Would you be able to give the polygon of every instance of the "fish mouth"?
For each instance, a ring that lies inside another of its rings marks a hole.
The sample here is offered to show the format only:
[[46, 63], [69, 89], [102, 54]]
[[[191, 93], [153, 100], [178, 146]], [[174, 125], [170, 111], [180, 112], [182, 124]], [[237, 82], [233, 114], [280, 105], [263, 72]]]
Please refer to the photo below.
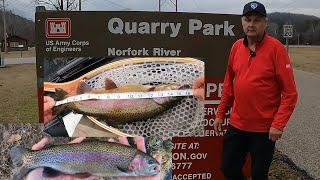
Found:
[[153, 175], [160, 173], [160, 172], [159, 168], [160, 164], [157, 160], [152, 158], [153, 159], [149, 159], [148, 161], [148, 165], [149, 173]]
[[149, 166], [150, 172], [150, 174], [155, 175], [155, 174], [159, 174], [160, 172], [160, 170], [158, 168], [160, 164], [158, 162], [157, 164], [153, 164]]

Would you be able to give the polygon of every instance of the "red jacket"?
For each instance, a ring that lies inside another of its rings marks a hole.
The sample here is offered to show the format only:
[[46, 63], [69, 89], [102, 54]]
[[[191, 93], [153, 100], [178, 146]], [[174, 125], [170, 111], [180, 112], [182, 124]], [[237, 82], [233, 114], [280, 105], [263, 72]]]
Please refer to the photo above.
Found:
[[230, 124], [241, 130], [252, 132], [268, 132], [271, 126], [282, 131], [286, 125], [293, 111], [297, 101], [297, 94], [293, 72], [289, 57], [283, 45], [277, 40], [265, 33], [264, 39], [256, 44], [255, 55], [251, 55], [248, 47], [246, 38], [240, 39], [234, 43], [230, 52], [228, 64], [223, 86], [222, 98], [215, 117], [225, 119], [225, 114], [230, 107], [232, 107], [232, 113], [230, 119]]

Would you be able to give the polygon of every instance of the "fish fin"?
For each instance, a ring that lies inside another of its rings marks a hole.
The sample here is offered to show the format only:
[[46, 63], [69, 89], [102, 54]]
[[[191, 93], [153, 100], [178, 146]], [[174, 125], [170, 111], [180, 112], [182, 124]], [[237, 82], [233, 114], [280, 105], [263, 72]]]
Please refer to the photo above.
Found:
[[117, 88], [117, 86], [114, 82], [114, 81], [108, 78], [105, 78], [105, 90], [108, 90]]
[[74, 176], [81, 179], [87, 178], [91, 176], [91, 174], [89, 173], [76, 173]]
[[156, 87], [155, 86], [151, 86], [148, 90], [149, 91], [154, 91]]
[[34, 170], [23, 166], [21, 167], [19, 167], [15, 169], [14, 170], [11, 176], [11, 179], [14, 180], [23, 180], [26, 175], [31, 171]]
[[55, 91], [55, 93], [59, 101], [60, 100], [64, 99], [68, 96], [70, 95], [67, 93], [67, 92], [60, 88], [56, 88]]
[[188, 84], [183, 84], [185, 85], [182, 85], [178, 88], [179, 90], [190, 89], [192, 88], [192, 86]]
[[32, 169], [28, 168], [24, 166], [23, 165], [23, 161], [22, 159], [25, 154], [31, 151], [31, 150], [21, 147], [14, 147], [10, 150], [9, 155], [10, 153], [10, 157], [13, 163], [16, 168], [13, 172], [12, 177], [13, 180], [19, 180], [23, 179], [23, 177], [29, 173]]
[[108, 125], [113, 127], [118, 128], [118, 127], [121, 123], [121, 122], [110, 119], [105, 120], [103, 121]]
[[[157, 104], [161, 105], [165, 103], [170, 100], [168, 97], [160, 97], [156, 98], [153, 98], [153, 99]], [[156, 89], [156, 87], [154, 86], [153, 86], [148, 89], [149, 93], [151, 91], [155, 91]]]
[[84, 82], [86, 81], [81, 80], [83, 81], [80, 81], [77, 91], [77, 94], [81, 94], [92, 91], [92, 88], [86, 83]]
[[45, 149], [55, 146], [54, 144], [49, 144], [51, 143], [47, 144], [41, 149]]
[[56, 177], [61, 174], [60, 171], [58, 171], [49, 167], [44, 167], [43, 170], [42, 174], [44, 178], [45, 177], [47, 178], [52, 177], [50, 178]]
[[22, 147], [14, 147], [10, 150], [10, 154], [9, 152], [12, 161], [15, 166], [21, 166], [23, 165], [23, 161], [22, 158], [24, 155], [25, 154], [28, 152], [30, 152], [30, 150]]
[[131, 170], [127, 169], [117, 166], [117, 169], [124, 173], [126, 173], [131, 172], [129, 171]]
[[153, 99], [157, 104], [161, 105], [166, 103], [170, 101], [170, 98], [168, 97], [156, 97], [158, 98], [153, 98]]

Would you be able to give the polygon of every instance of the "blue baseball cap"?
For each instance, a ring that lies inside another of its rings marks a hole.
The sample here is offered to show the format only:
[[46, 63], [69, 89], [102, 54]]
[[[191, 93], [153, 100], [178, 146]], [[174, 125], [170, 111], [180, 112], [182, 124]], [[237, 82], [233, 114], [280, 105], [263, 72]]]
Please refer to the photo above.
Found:
[[252, 1], [252, 2], [247, 3], [244, 7], [242, 16], [244, 16], [248, 13], [252, 12], [256, 12], [265, 17], [267, 16], [266, 12], [265, 7], [264, 5], [256, 1]]

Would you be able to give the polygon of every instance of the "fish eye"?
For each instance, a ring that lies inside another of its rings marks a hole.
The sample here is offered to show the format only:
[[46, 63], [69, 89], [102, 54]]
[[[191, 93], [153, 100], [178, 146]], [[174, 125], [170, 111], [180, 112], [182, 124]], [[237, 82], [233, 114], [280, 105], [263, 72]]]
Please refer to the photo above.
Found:
[[155, 162], [155, 160], [151, 159], [149, 159], [148, 162], [148, 164], [154, 164]]

